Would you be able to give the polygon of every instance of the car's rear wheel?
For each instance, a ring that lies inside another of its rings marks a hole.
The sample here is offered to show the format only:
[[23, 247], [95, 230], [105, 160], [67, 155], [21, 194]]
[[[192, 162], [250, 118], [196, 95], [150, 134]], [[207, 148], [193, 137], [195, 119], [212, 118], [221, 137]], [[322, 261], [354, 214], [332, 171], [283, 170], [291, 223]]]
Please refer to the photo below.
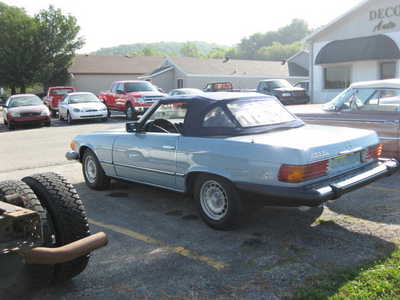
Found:
[[95, 154], [91, 150], [87, 149], [84, 153], [82, 161], [82, 169], [84, 177], [86, 183], [91, 189], [98, 190], [103, 190], [109, 188], [110, 184], [110, 177], [106, 176], [106, 175], [97, 158]]
[[194, 189], [194, 195], [200, 215], [204, 222], [211, 227], [218, 230], [229, 230], [234, 228], [240, 223], [241, 203], [240, 195], [232, 183], [221, 177], [208, 174], [201, 174], [196, 179]]

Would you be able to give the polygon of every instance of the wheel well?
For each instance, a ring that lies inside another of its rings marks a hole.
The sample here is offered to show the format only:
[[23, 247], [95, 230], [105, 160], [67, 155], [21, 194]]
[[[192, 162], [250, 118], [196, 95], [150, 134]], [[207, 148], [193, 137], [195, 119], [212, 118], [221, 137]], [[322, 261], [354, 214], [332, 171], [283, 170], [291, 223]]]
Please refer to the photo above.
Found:
[[86, 146], [82, 146], [79, 150], [79, 160], [82, 162], [83, 157], [85, 152], [88, 150], [90, 150], [90, 148]]
[[185, 181], [186, 193], [190, 195], [193, 195], [195, 182], [196, 178], [201, 175], [208, 175], [217, 176], [222, 178], [228, 181], [234, 185], [229, 179], [223, 176], [217, 174], [205, 172], [192, 172], [188, 174]]

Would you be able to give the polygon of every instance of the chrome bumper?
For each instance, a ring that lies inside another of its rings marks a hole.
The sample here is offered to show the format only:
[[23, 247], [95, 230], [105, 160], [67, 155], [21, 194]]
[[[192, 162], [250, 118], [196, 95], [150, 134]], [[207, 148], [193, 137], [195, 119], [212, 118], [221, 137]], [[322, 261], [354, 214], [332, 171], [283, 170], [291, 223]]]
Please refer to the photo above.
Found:
[[65, 154], [66, 159], [71, 161], [74, 160], [79, 160], [79, 154], [76, 152], [71, 150], [69, 151]]

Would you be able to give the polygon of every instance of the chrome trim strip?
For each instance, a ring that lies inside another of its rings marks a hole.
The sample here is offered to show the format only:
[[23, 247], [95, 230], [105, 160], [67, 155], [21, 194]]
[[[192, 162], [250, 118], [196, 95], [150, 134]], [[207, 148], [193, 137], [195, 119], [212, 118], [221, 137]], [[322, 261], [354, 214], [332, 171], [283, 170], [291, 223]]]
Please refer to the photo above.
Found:
[[384, 140], [400, 140], [400, 137], [379, 137], [379, 139]]
[[113, 178], [118, 179], [126, 180], [126, 181], [138, 183], [152, 186], [170, 190], [175, 191], [180, 193], [184, 193], [186, 191], [179, 189], [173, 188], [161, 185], [159, 185], [143, 181], [133, 180], [130, 178], [118, 176], [113, 176]]
[[398, 123], [394, 121], [393, 122], [385, 120], [378, 120], [356, 119], [338, 118], [321, 118], [311, 117], [301, 116], [301, 114], [298, 115], [300, 115], [300, 119], [307, 120], [322, 120], [341, 121], [353, 121], [364, 122], [381, 123], [385, 123], [389, 124], [398, 125]]
[[179, 177], [185, 177], [185, 174], [178, 173], [174, 174]]
[[128, 168], [133, 169], [144, 171], [152, 172], [167, 175], [174, 176], [177, 174], [173, 172], [169, 172], [158, 170], [152, 169], [140, 167], [138, 167], [123, 165], [114, 163], [114, 166], [119, 167], [124, 167]]
[[338, 153], [341, 155], [343, 155], [352, 154], [360, 151], [364, 148], [360, 147], [359, 147], [349, 150], [345, 150]]
[[100, 161], [101, 164], [107, 164], [112, 165], [114, 164], [110, 161]]

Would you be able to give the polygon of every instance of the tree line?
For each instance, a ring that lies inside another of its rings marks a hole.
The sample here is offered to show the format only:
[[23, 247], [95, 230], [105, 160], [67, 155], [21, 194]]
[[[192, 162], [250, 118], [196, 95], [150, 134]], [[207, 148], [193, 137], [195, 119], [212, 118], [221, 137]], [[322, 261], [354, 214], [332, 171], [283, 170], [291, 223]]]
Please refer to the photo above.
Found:
[[276, 61], [285, 60], [304, 48], [304, 44], [301, 42], [311, 31], [308, 25], [304, 20], [294, 19], [291, 23], [275, 31], [269, 31], [265, 33], [257, 33], [247, 37], [243, 38], [239, 44], [233, 47], [205, 43], [203, 42], [188, 42], [184, 43], [170, 42], [153, 43], [145, 44], [141, 43], [107, 48], [103, 48], [93, 53], [97, 55], [120, 55], [143, 56], [182, 56], [202, 58], [223, 58], [227, 57], [235, 59], [269, 60]]
[[70, 15], [64, 15], [61, 10], [50, 6], [47, 10], [42, 10], [32, 17], [27, 14], [24, 9], [13, 6], [9, 6], [1, 2], [0, 3], [0, 86], [11, 88], [11, 93], [15, 94], [18, 88], [20, 93], [25, 93], [27, 87], [40, 83], [46, 91], [48, 87], [54, 85], [62, 85], [69, 80], [68, 68], [71, 64], [76, 51], [84, 45], [84, 40], [78, 36], [80, 30], [76, 18]]

